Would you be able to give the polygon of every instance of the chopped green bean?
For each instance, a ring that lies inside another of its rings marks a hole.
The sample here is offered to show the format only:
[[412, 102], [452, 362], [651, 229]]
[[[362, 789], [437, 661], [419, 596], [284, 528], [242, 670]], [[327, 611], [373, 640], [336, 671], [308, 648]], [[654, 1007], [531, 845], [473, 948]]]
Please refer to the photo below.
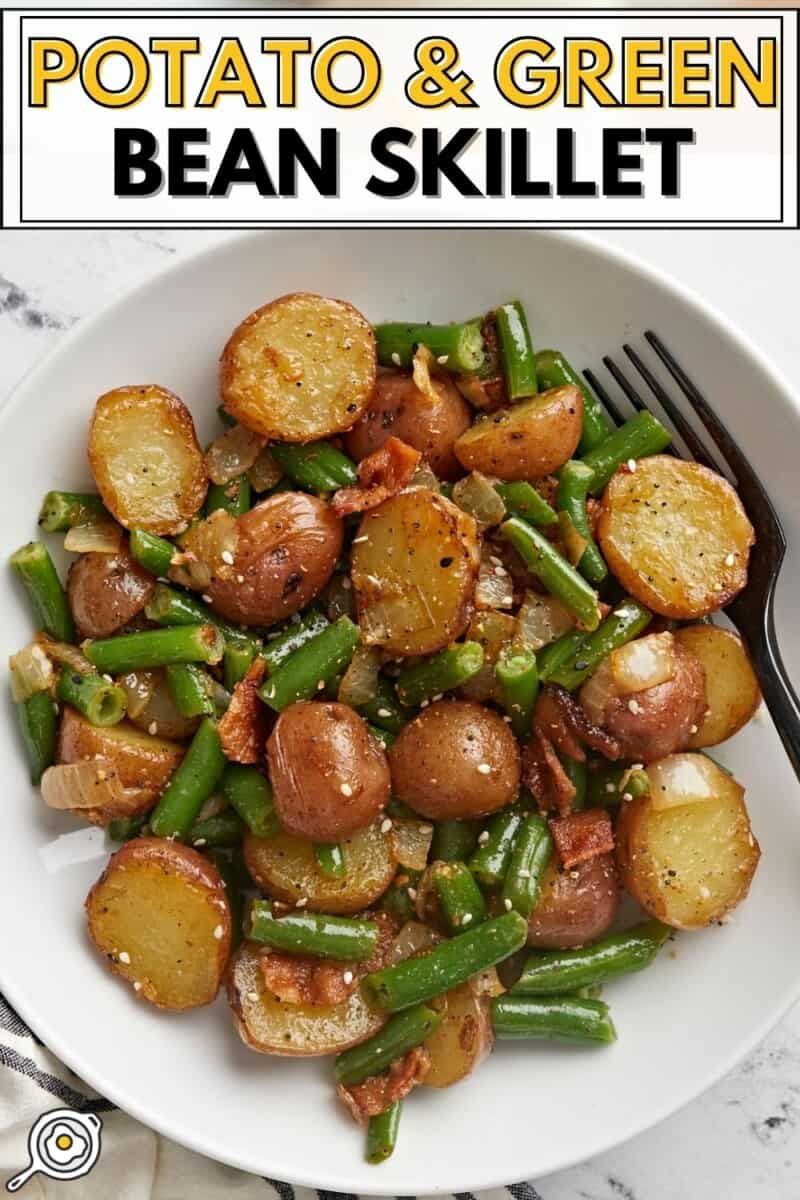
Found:
[[163, 538], [145, 531], [134, 529], [130, 533], [129, 546], [132, 557], [142, 566], [154, 575], [160, 578], [166, 578], [173, 558], [177, 551], [173, 543]]
[[639, 412], [612, 433], [603, 441], [583, 457], [584, 463], [592, 469], [595, 475], [590, 489], [594, 495], [602, 491], [618, 468], [630, 459], [636, 459], [658, 453], [669, 445], [671, 436], [667, 429], [647, 410]]
[[538, 899], [542, 877], [552, 855], [553, 843], [546, 821], [537, 813], [531, 813], [523, 822], [516, 836], [502, 893], [504, 906], [517, 912], [527, 919], [535, 907]]
[[372, 1165], [378, 1165], [384, 1162], [393, 1154], [396, 1145], [403, 1100], [396, 1100], [383, 1113], [370, 1117], [367, 1132], [366, 1161]]
[[147, 814], [139, 814], [138, 816], [118, 818], [111, 821], [107, 827], [109, 837], [115, 842], [126, 842], [139, 836], [148, 820]]
[[214, 664], [221, 660], [224, 647], [222, 633], [213, 625], [186, 625], [118, 635], [88, 643], [85, 651], [87, 658], [102, 673], [119, 675], [138, 670], [166, 666], [176, 663], [200, 662]]
[[587, 803], [593, 807], [607, 807], [620, 804], [626, 796], [634, 799], [649, 793], [650, 788], [648, 775], [643, 767], [612, 767], [587, 772]]
[[476, 845], [479, 829], [479, 821], [470, 819], [452, 819], [436, 822], [430, 852], [430, 860], [447, 862], [466, 861]]
[[495, 814], [490, 820], [486, 829], [478, 838], [478, 844], [468, 861], [468, 866], [481, 885], [488, 888], [498, 887], [505, 879], [511, 859], [514, 842], [523, 820], [523, 804], [518, 803]]
[[251, 644], [256, 652], [260, 646], [260, 641], [252, 632], [224, 621], [208, 606], [186, 592], [182, 592], [163, 583], [158, 583], [150, 601], [145, 610], [146, 616], [157, 624], [169, 627], [177, 627], [197, 624], [214, 625], [224, 637], [226, 645], [240, 645]]
[[56, 706], [49, 692], [43, 691], [34, 694], [16, 705], [19, 723], [28, 758], [31, 779], [34, 784], [38, 784], [45, 770], [53, 764], [55, 756], [57, 724]]
[[492, 1001], [492, 1017], [496, 1036], [501, 1039], [550, 1039], [564, 1041], [609, 1043], [616, 1040], [616, 1032], [606, 1004], [600, 1001], [571, 996], [545, 997], [506, 994]]
[[533, 712], [539, 689], [539, 680], [536, 657], [533, 652], [524, 648], [505, 653], [501, 652], [495, 667], [495, 674], [501, 690], [503, 705], [507, 714], [511, 719], [511, 727], [518, 740], [525, 740], [530, 736]]
[[410, 718], [410, 713], [401, 705], [394, 687], [385, 676], [379, 676], [376, 694], [373, 700], [359, 706], [357, 711], [371, 723], [380, 727], [395, 735], [399, 733]]
[[478, 320], [459, 324], [436, 325], [432, 324], [391, 322], [378, 324], [375, 329], [378, 362], [385, 367], [411, 368], [415, 351], [419, 345], [425, 345], [436, 359], [438, 365], [455, 374], [473, 374], [481, 369], [485, 355], [482, 331]]
[[209, 846], [204, 852], [219, 874], [225, 887], [225, 893], [231, 915], [231, 953], [237, 949], [243, 938], [243, 916], [242, 877], [247, 874], [239, 850], [230, 851], [222, 848]]
[[611, 430], [610, 422], [599, 400], [584, 382], [562, 353], [557, 350], [546, 349], [536, 353], [536, 366], [539, 385], [542, 390], [568, 385], [576, 386], [581, 392], [583, 397], [583, 414], [582, 431], [577, 450], [577, 455], [582, 456], [592, 450], [608, 437]]
[[512, 989], [514, 993], [544, 995], [571, 993], [589, 985], [594, 985], [619, 976], [644, 969], [655, 959], [659, 950], [674, 931], [671, 927], [652, 919], [626, 931], [610, 935], [590, 945], [574, 949], [561, 949], [535, 953], [528, 960], [518, 981]]
[[65, 592], [49, 553], [41, 542], [30, 542], [11, 555], [10, 564], [23, 583], [43, 629], [58, 641], [75, 642], [75, 632], [73, 620]]
[[214, 716], [215, 708], [211, 694], [210, 679], [201, 668], [191, 663], [167, 665], [166, 678], [169, 691], [176, 706], [181, 715], [188, 718], [205, 715]]
[[441, 1014], [422, 1004], [417, 1004], [392, 1017], [382, 1029], [370, 1039], [338, 1055], [335, 1064], [336, 1082], [345, 1086], [356, 1084], [387, 1069], [393, 1062], [424, 1041], [441, 1022]]
[[44, 498], [37, 523], [47, 532], [63, 532], [78, 526], [92, 523], [102, 519], [111, 519], [98, 494], [49, 491]]
[[540, 683], [546, 683], [566, 662], [570, 660], [586, 638], [586, 634], [580, 630], [573, 630], [545, 646], [537, 653], [537, 664]]
[[270, 901], [257, 900], [252, 903], [249, 915], [248, 936], [253, 940], [290, 952], [337, 960], [359, 962], [369, 959], [374, 952], [378, 942], [379, 928], [377, 922], [314, 912], [293, 912], [285, 916], [275, 918]]
[[267, 673], [271, 674], [297, 650], [327, 627], [330, 623], [324, 613], [316, 607], [311, 607], [297, 621], [290, 620], [276, 635], [268, 637], [264, 644], [262, 655], [265, 662]]
[[416, 917], [415, 896], [409, 895], [409, 890], [414, 890], [422, 875], [421, 871], [410, 868], [401, 867], [395, 878], [381, 898], [380, 903], [381, 910], [389, 913], [403, 923]]
[[401, 703], [408, 707], [416, 707], [440, 693], [456, 688], [478, 673], [483, 666], [484, 654], [482, 646], [476, 642], [468, 641], [454, 644], [420, 663], [403, 669], [397, 679], [396, 690]]
[[440, 863], [434, 870], [432, 874], [434, 884], [441, 908], [451, 932], [458, 932], [473, 928], [486, 920], [488, 914], [485, 901], [468, 867], [462, 862]]
[[240, 845], [245, 827], [243, 822], [235, 811], [226, 810], [218, 814], [200, 821], [195, 821], [188, 834], [187, 841], [195, 847], [206, 846], [213, 848], [232, 848]]
[[213, 721], [206, 717], [202, 721], [191, 742], [182, 761], [176, 769], [150, 818], [150, 825], [154, 836], [185, 838], [191, 829], [203, 805], [218, 783], [225, 767], [225, 761], [216, 727]]
[[573, 811], [580, 811], [585, 807], [587, 794], [587, 771], [585, 762], [578, 761], [565, 754], [558, 753], [558, 756], [564, 771], [572, 784], [575, 790], [571, 805]]
[[342, 879], [346, 873], [346, 865], [341, 846], [337, 843], [319, 843], [314, 846], [315, 859], [318, 869], [328, 879]]
[[388, 751], [393, 743], [396, 739], [396, 735], [385, 729], [379, 727], [368, 722], [368, 728], [370, 733], [381, 745], [384, 751]]
[[627, 597], [617, 605], [594, 632], [585, 637], [573, 652], [550, 676], [550, 681], [570, 690], [575, 690], [584, 680], [590, 676], [608, 654], [638, 636], [652, 620], [652, 613], [637, 601]]
[[209, 488], [206, 500], [205, 512], [210, 516], [216, 510], [223, 509], [235, 517], [239, 517], [249, 510], [251, 505], [251, 485], [247, 475], [243, 474], [226, 484], [212, 484]]
[[600, 619], [597, 594], [587, 582], [540, 531], [520, 518], [512, 517], [500, 525], [500, 535], [515, 548], [528, 568], [535, 573], [550, 593], [558, 599], [573, 614], [584, 629], [591, 630], [596, 628]]
[[537, 395], [538, 388], [535, 357], [524, 307], [520, 301], [514, 301], [499, 306], [495, 311], [495, 319], [502, 356], [507, 395], [513, 401]]
[[58, 699], [78, 710], [93, 726], [110, 726], [118, 723], [125, 714], [127, 701], [125, 690], [98, 674], [84, 674], [65, 668], [60, 672], [57, 688]]
[[226, 641], [223, 659], [223, 678], [225, 689], [232, 693], [234, 686], [243, 679], [255, 659], [258, 647], [254, 641]]
[[525, 481], [513, 481], [509, 482], [499, 482], [494, 485], [495, 489], [501, 497], [509, 514], [521, 517], [536, 526], [551, 526], [558, 522], [557, 513], [537, 491], [531, 484]]
[[345, 486], [353, 486], [357, 481], [357, 469], [353, 461], [325, 440], [303, 445], [275, 444], [270, 446], [271, 453], [285, 475], [301, 487], [317, 493], [326, 493]]
[[259, 837], [274, 837], [279, 831], [279, 824], [274, 805], [272, 789], [268, 779], [254, 766], [229, 763], [225, 768], [220, 783], [220, 789], [231, 807], [235, 810], [255, 835]]
[[299, 648], [281, 664], [260, 688], [258, 694], [265, 703], [278, 712], [295, 702], [310, 699], [348, 664], [360, 639], [359, 627], [346, 617], [341, 617]]
[[574, 528], [586, 544], [585, 548], [577, 565], [579, 571], [593, 584], [599, 584], [608, 576], [608, 569], [595, 541], [589, 522], [586, 505], [588, 490], [594, 478], [594, 471], [580, 460], [569, 460], [560, 470], [556, 501], [559, 512], [566, 513]]

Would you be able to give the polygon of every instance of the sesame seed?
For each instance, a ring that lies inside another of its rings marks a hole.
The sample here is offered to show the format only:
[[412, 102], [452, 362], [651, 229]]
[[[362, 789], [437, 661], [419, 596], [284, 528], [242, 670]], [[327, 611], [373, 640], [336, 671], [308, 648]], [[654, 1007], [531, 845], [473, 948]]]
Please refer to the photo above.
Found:
[[343, 974], [343, 982], [347, 985], [352, 984], [354, 977], [352, 970], [346, 970]]
[[308, 897], [301, 897], [296, 901], [295, 908], [304, 908], [308, 903]]
[[399, 367], [401, 364], [401, 359], [399, 353], [395, 351], [396, 352], [392, 352], [391, 357], [393, 364]]
[[730, 566], [734, 565], [735, 561], [735, 555], [731, 552], [726, 556], [725, 561], [725, 565]]
[[192, 844], [196, 847], [201, 847], [207, 844], [207, 839], [201, 837], [201, 838], [195, 840]]
[[693, 735], [697, 733], [699, 728], [697, 724], [693, 724], [690, 728], [690, 734]]
[[238, 574], [236, 578], [237, 578], [237, 582], [241, 584], [244, 583], [244, 575], [240, 574]]
[[485, 830], [480, 833], [477, 840], [479, 845], [485, 845], [489, 840], [489, 834], [488, 830]]
[[503, 721], [510, 724], [512, 720], [511, 716], [505, 714], [502, 718]]
[[251, 1002], [257, 1002], [258, 998], [258, 993], [254, 991], [247, 992], [247, 999]]
[[322, 679], [318, 681], [317, 685], [317, 689], [318, 691], [324, 689], [325, 685], [325, 681], [326, 680]]
[[380, 829], [381, 833], [385, 834], [389, 832], [392, 828], [393, 824], [391, 818], [387, 818], [382, 821]]
[[340, 786], [340, 791], [344, 796], [349, 797], [353, 795], [353, 789], [351, 785], [347, 782], [343, 782]]
[[640, 711], [640, 707], [639, 702], [632, 698], [628, 702], [627, 706], [629, 711], [633, 714], [638, 714]]
[[630, 771], [640, 771], [645, 769], [645, 763], [635, 763], [631, 765]]
[[152, 721], [148, 727], [148, 733], [151, 735], [155, 735], [158, 730], [158, 726], [156, 721]]
[[443, 699], [443, 693], [439, 692], [432, 697], [433, 702], [437, 702]]
[[703, 899], [708, 899], [711, 895], [710, 889], [704, 885], [700, 885], [699, 889], [698, 889], [700, 897]]
[[494, 576], [499, 577], [505, 577], [508, 573], [506, 569], [502, 565], [494, 567], [493, 572]]
[[633, 798], [631, 793], [626, 791], [622, 795], [622, 802], [630, 802]]
[[426, 835], [433, 832], [433, 826], [429, 824], [420, 824], [419, 829], [420, 833]]
[[505, 898], [503, 902], [504, 903], [504, 907], [506, 911], [511, 911], [512, 907], [513, 907], [512, 902], [509, 898]]
[[408, 887], [407, 892], [408, 896], [412, 901], [416, 901], [417, 897], [417, 890], [412, 887]]
[[129, 953], [125, 951], [121, 951], [118, 956], [119, 961], [124, 964], [130, 964], [131, 961]]
[[449, 359], [449, 355], [445, 354], [438, 356], [436, 360], [438, 364], [443, 365], [447, 363]]
[[341, 579], [341, 583], [344, 590], [350, 590], [352, 586], [351, 579], [347, 576], [343, 576]]
[[630, 472], [635, 472], [637, 467], [636, 459], [631, 458], [627, 460], [627, 467]]
[[223, 550], [221, 553], [221, 558], [223, 562], [229, 565], [233, 565], [234, 559], [232, 553], [228, 550]]
[[224, 931], [223, 926], [220, 924], [214, 928], [213, 935], [216, 940], [221, 940], [223, 936]]
[[517, 874], [519, 878], [528, 879], [532, 876], [530, 870], [523, 868], [518, 870]]
[[202, 599], [205, 603], [209, 604], [212, 602], [211, 597], [211, 596], [207, 594], [203, 594]]
[[361, 543], [368, 541], [368, 537], [365, 535], [364, 535], [354, 538], [351, 544], [353, 545]]
[[422, 701], [419, 708], [423, 709], [429, 706], [430, 702], [427, 698], [426, 700]]
[[605, 786], [605, 791], [608, 793], [613, 793], [617, 790], [613, 782], [607, 782]]
[[467, 912], [462, 915], [461, 922], [461, 926], [468, 924], [472, 919], [472, 912]]
[[377, 711], [377, 716], [381, 718], [387, 718], [391, 716], [391, 711], [386, 708], [379, 708]]
[[484, 762], [478, 765], [477, 769], [480, 774], [485, 775], [489, 775], [491, 772], [491, 764]]
[[142, 989], [142, 983], [138, 980], [133, 982], [133, 986], [135, 991], [138, 992]]

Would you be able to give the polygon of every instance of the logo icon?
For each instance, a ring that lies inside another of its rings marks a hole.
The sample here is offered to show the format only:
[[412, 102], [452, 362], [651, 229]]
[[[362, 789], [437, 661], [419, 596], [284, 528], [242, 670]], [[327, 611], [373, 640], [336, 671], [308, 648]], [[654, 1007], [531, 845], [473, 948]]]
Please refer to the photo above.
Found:
[[102, 1122], [96, 1114], [79, 1112], [68, 1108], [58, 1108], [47, 1112], [38, 1118], [28, 1134], [29, 1164], [5, 1184], [9, 1194], [18, 1191], [34, 1174], [39, 1173], [56, 1180], [71, 1180], [85, 1176], [94, 1166], [100, 1154]]

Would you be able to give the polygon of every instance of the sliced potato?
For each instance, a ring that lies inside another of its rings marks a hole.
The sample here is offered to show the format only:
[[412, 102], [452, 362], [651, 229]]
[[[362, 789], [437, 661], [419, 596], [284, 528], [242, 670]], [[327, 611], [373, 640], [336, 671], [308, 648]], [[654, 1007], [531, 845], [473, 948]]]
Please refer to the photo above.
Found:
[[570, 385], [547, 391], [481, 418], [459, 437], [454, 446], [456, 456], [466, 470], [475, 470], [507, 481], [541, 479], [557, 469], [571, 457], [580, 439], [583, 415], [583, 398], [578, 388]]
[[245, 426], [267, 438], [283, 442], [308, 442], [350, 429], [368, 404], [375, 383], [376, 371], [375, 340], [371, 325], [351, 304], [305, 292], [282, 296], [249, 315], [234, 331], [222, 352], [220, 385], [225, 409]]
[[423, 655], [441, 649], [464, 632], [468, 624], [479, 563], [478, 536], [476, 522], [444, 497], [424, 488], [401, 492], [364, 516], [353, 544], [351, 573], [363, 639], [368, 645], [378, 645], [394, 655]]
[[[718, 920], [745, 898], [760, 857], [759, 846], [752, 833], [744, 799], [744, 790], [732, 777], [703, 755], [676, 754], [647, 769], [654, 772], [650, 794], [623, 804], [616, 828], [617, 860], [625, 887], [649, 914], [678, 929], [702, 928]], [[675, 786], [685, 786], [685, 795], [713, 793], [712, 798], [658, 808], [676, 797], [661, 797], [660, 788], [666, 786], [664, 769], [672, 765], [689, 767], [691, 759], [703, 759], [701, 772], [682, 769], [676, 774]]]
[[230, 949], [231, 917], [223, 882], [210, 862], [192, 849], [166, 839], [141, 838], [127, 843], [112, 857], [102, 876], [90, 891], [86, 901], [89, 936], [112, 970], [133, 985], [137, 995], [159, 1007], [177, 1011], [211, 1003], [217, 994]]
[[243, 843], [244, 858], [248, 871], [258, 886], [274, 899], [293, 905], [305, 898], [309, 910], [318, 910], [334, 913], [353, 913], [366, 908], [382, 895], [392, 881], [397, 866], [389, 834], [382, 833], [378, 821], [341, 842], [346, 871], [342, 879], [328, 878], [317, 868], [312, 842], [283, 834], [273, 838], [259, 838], [248, 832]]
[[[155, 803], [184, 755], [186, 746], [159, 737], [149, 736], [125, 721], [110, 727], [94, 727], [75, 710], [65, 704], [59, 730], [56, 759], [57, 763], [72, 763], [99, 756], [111, 762], [118, 773], [122, 786], [127, 789], [138, 789], [141, 793], [139, 811], [145, 811]], [[131, 815], [129, 807], [124, 815]]]
[[619, 881], [613, 855], [602, 855], [589, 860], [568, 871], [563, 870], [554, 854], [543, 876], [539, 899], [529, 919], [528, 944], [544, 949], [555, 948], [569, 948], [589, 943], [601, 937], [613, 923], [620, 901]]
[[200, 722], [200, 717], [187, 718], [182, 715], [175, 704], [168, 686], [164, 669], [153, 669], [131, 672], [117, 679], [127, 694], [127, 719], [139, 730], [162, 739], [188, 739], [194, 734]]
[[680, 628], [674, 633], [675, 640], [699, 660], [705, 670], [706, 713], [688, 742], [689, 749], [699, 749], [716, 745], [730, 738], [750, 720], [761, 702], [760, 688], [747, 652], [739, 635], [711, 624], [700, 624]]
[[491, 997], [482, 995], [468, 982], [452, 990], [432, 1003], [443, 1015], [442, 1021], [423, 1044], [430, 1054], [430, 1068], [423, 1082], [426, 1087], [446, 1088], [466, 1078], [490, 1053], [494, 1039], [491, 1017]]
[[205, 461], [198, 443], [191, 414], [182, 401], [165, 388], [151, 385], [121, 387], [102, 395], [96, 402], [90, 430], [88, 450], [91, 468], [104, 504], [119, 522], [128, 529], [137, 528], [161, 535], [177, 534], [185, 529], [204, 501], [208, 485]]
[[228, 997], [236, 1027], [244, 1044], [260, 1053], [284, 1056], [317, 1056], [338, 1053], [369, 1038], [380, 1030], [386, 1020], [386, 1015], [369, 1008], [357, 990], [339, 1004], [330, 1006], [283, 1003], [266, 988], [260, 965], [260, 959], [270, 954], [270, 949], [245, 942], [230, 962], [227, 977]]
[[663, 454], [638, 461], [635, 472], [620, 470], [612, 478], [603, 496], [596, 534], [609, 567], [626, 590], [652, 610], [664, 616], [686, 620], [704, 616], [725, 606], [746, 585], [749, 553], [755, 538], [753, 528], [734, 489], [724, 478], [704, 466]]

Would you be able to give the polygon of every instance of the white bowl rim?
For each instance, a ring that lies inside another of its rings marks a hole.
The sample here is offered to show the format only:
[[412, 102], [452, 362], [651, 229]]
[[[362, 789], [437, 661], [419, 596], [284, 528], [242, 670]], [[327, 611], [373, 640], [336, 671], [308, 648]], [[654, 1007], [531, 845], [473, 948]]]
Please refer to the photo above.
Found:
[[[233, 1156], [222, 1147], [209, 1148], [207, 1137], [203, 1144], [187, 1129], [125, 1095], [125, 1086], [72, 1053], [67, 1039], [46, 1021], [30, 1020], [18, 999], [13, 979], [7, 976], [0, 957], [0, 990], [44, 1045], [97, 1092], [148, 1127], [203, 1156], [263, 1177], [272, 1170], [254, 1159]], [[513, 234], [541, 237], [583, 247], [593, 254], [633, 271], [688, 307], [695, 309], [754, 362], [800, 417], [800, 402], [795, 397], [786, 377], [737, 325], [695, 291], [635, 252], [603, 243], [593, 234], [571, 231], [513, 229]], [[651, 1129], [700, 1096], [725, 1076], [767, 1036], [800, 997], [800, 970], [796, 979], [766, 1012], [762, 1020], [722, 1060], [714, 1064], [699, 1084], [693, 1081], [676, 1101], [674, 1095], [661, 1106], [654, 1105], [638, 1123], [634, 1121], [624, 1137], [602, 1137], [573, 1157], [561, 1159], [537, 1178], [564, 1170], [609, 1151]], [[0, 405], [0, 419], [7, 415], [41, 373], [48, 371], [70, 352], [73, 343], [91, 334], [95, 326], [160, 280], [196, 264], [198, 260], [222, 257], [244, 242], [275, 238], [297, 230], [261, 229], [190, 252], [154, 271], [132, 287], [125, 289], [95, 313], [78, 321], [19, 381]], [[354, 1195], [385, 1196], [385, 1187], [366, 1185], [359, 1176], [339, 1176], [335, 1181], [323, 1180], [318, 1171], [299, 1166], [285, 1182], [317, 1189], [323, 1186]], [[430, 1194], [503, 1188], [517, 1179], [509, 1180], [492, 1167], [477, 1179], [454, 1177], [449, 1188], [435, 1183], [425, 1190]], [[414, 235], [415, 229], [387, 231]], [[313, 232], [338, 232], [318, 226]]]

